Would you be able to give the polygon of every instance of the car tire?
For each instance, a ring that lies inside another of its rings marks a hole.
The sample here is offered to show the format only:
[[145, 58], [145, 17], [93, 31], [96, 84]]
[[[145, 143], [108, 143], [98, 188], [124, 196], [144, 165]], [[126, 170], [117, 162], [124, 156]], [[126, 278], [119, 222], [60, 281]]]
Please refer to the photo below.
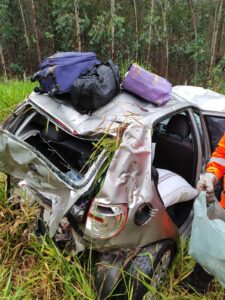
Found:
[[[176, 245], [174, 241], [168, 239], [150, 245], [143, 248], [136, 257], [132, 260], [130, 265], [125, 273], [127, 274], [124, 277], [126, 284], [124, 282], [120, 282], [119, 290], [122, 291], [121, 288], [124, 290], [127, 285], [132, 282], [133, 283], [129, 285], [133, 287], [132, 300], [142, 300], [140, 299], [150, 300], [155, 299], [155, 291], [161, 286], [163, 278], [164, 278], [173, 259], [176, 253]], [[153, 286], [153, 290], [148, 290], [145, 284]], [[123, 298], [119, 298], [124, 300], [128, 299], [128, 296], [123, 296]]]

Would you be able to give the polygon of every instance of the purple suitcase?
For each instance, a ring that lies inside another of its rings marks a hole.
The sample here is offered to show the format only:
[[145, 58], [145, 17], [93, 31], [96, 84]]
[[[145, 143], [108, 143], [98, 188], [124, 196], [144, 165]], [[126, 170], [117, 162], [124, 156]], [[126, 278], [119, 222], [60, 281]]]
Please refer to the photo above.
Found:
[[130, 66], [128, 73], [122, 83], [123, 89], [128, 91], [140, 97], [145, 100], [154, 104], [158, 106], [162, 106], [170, 100], [171, 91], [172, 87], [171, 83], [167, 81], [167, 80], [140, 67], [138, 64], [135, 63]]
[[71, 91], [74, 82], [80, 75], [82, 73], [88, 69], [91, 65], [100, 63], [100, 61], [96, 58], [96, 54], [92, 52], [59, 52], [43, 60], [40, 64], [40, 70], [31, 77], [31, 81], [39, 80], [40, 86], [39, 90], [41, 93], [56, 94], [60, 95]]

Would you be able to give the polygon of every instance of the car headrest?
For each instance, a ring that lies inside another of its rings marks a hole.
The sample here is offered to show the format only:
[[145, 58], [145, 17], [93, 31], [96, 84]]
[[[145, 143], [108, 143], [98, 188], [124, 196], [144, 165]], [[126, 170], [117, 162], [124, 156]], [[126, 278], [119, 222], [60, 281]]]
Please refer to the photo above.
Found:
[[171, 117], [171, 118], [168, 123], [166, 129], [166, 133], [168, 134], [172, 134], [177, 135], [182, 138], [182, 139], [187, 138], [191, 131], [190, 128], [187, 118], [185, 115], [178, 115]]

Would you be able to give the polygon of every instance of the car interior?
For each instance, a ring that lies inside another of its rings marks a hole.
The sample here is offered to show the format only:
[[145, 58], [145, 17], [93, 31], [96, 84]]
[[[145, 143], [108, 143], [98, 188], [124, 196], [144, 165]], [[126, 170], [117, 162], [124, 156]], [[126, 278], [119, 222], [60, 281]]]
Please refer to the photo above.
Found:
[[[157, 169], [158, 168], [169, 170], [183, 177], [188, 183], [194, 187], [197, 158], [197, 151], [194, 151], [194, 141], [190, 122], [187, 114], [183, 112], [163, 120], [156, 125], [153, 131], [153, 143], [155, 143], [155, 153], [153, 162], [153, 166]], [[189, 214], [192, 208], [193, 200], [191, 200], [174, 204], [168, 207], [167, 210], [171, 218], [178, 227], [181, 226]]]
[[67, 133], [56, 126], [52, 122], [48, 122], [46, 118], [42, 115], [30, 109], [27, 109], [27, 112], [23, 114], [21, 118], [16, 122], [20, 123], [19, 127], [17, 123], [16, 129], [14, 132], [14, 128], [9, 128], [10, 132], [14, 133], [18, 137], [25, 141], [36, 149], [51, 161], [54, 165], [58, 167], [60, 171], [66, 173], [70, 171], [79, 172], [82, 170], [84, 174], [89, 167], [90, 157], [93, 151], [93, 145], [92, 141], [77, 138]]

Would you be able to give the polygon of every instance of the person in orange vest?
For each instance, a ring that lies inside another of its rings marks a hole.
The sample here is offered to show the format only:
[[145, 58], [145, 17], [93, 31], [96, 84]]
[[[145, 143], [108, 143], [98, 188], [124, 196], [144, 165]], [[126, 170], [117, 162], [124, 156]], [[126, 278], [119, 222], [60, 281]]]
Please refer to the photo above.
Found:
[[[197, 189], [199, 192], [206, 191], [207, 199], [208, 203], [209, 202], [213, 201], [214, 194], [216, 185], [221, 178], [225, 175], [225, 133], [219, 142], [208, 163], [206, 169], [206, 173], [201, 176], [197, 184]], [[194, 268], [191, 274], [187, 277], [181, 282], [181, 286], [190, 292], [198, 292], [204, 295], [207, 291], [210, 283], [214, 277], [208, 273], [197, 263]], [[225, 184], [223, 181], [223, 191], [221, 195], [220, 204], [225, 209]]]
[[[210, 201], [211, 195], [214, 194], [214, 190], [215, 186], [220, 179], [225, 175], [225, 133], [220, 140], [214, 152], [213, 152], [208, 164], [207, 163], [206, 173], [202, 176], [197, 184], [197, 188], [199, 192], [204, 190], [207, 192], [208, 196], [208, 200]], [[225, 183], [224, 186], [223, 191], [221, 197], [220, 204], [224, 209], [225, 207], [225, 192], [224, 194], [225, 187]]]

